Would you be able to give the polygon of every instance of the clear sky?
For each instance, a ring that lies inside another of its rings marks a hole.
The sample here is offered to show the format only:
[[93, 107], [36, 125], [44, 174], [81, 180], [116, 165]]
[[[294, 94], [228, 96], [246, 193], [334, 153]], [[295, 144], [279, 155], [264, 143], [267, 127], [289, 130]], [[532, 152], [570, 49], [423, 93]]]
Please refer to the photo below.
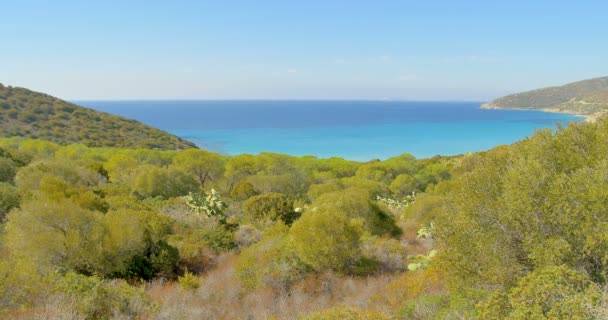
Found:
[[608, 75], [608, 1], [542, 1], [538, 0], [480, 1], [357, 1], [308, 0], [304, 1], [225, 0], [209, 1], [102, 1], [21, 0], [0, 2], [0, 83], [25, 87], [68, 99], [383, 99], [430, 100], [486, 100], [504, 94], [595, 77]]

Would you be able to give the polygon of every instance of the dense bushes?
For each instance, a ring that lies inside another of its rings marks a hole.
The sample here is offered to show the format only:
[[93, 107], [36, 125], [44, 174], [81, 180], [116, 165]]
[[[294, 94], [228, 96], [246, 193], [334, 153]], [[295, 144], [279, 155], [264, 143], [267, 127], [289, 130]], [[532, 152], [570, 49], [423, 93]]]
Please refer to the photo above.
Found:
[[[160, 151], [140, 149], [90, 148], [83, 145], [60, 146], [46, 141], [14, 138], [0, 141], [0, 165], [4, 165], [7, 182], [0, 183], [0, 212], [7, 214], [1, 236], [0, 290], [7, 295], [0, 300], [0, 310], [47, 306], [67, 307], [83, 317], [142, 317], [155, 311], [141, 298], [137, 284], [158, 279], [181, 282], [186, 289], [179, 291], [194, 297], [206, 290], [205, 285], [225, 281], [231, 284], [230, 292], [239, 297], [254, 299], [260, 295], [289, 295], [293, 292], [323, 296], [329, 303], [322, 308], [336, 304], [332, 297], [342, 294], [331, 290], [336, 282], [344, 282], [341, 288], [355, 294], [348, 281], [387, 283], [406, 269], [409, 255], [426, 254], [433, 241], [416, 239], [416, 229], [439, 215], [449, 193], [463, 182], [440, 183], [459, 169], [460, 158], [437, 158], [421, 160], [405, 155], [382, 161], [360, 163], [334, 158], [294, 157], [269, 153], [226, 157], [200, 150]], [[436, 278], [410, 275], [406, 288], [419, 290], [417, 294], [403, 296], [411, 301], [390, 302], [392, 315], [445, 315], [444, 305], [454, 305]], [[352, 316], [383, 317], [376, 313], [345, 307], [315, 314], [319, 317]], [[419, 195], [421, 206], [407, 208], [413, 221], [403, 221], [405, 206], [392, 206], [388, 203], [411, 203], [416, 198], [410, 194], [427, 189], [433, 193]], [[222, 280], [201, 277], [230, 264], [231, 256], [235, 265], [230, 277]], [[80, 301], [72, 301], [80, 288], [91, 288], [91, 294]], [[423, 290], [419, 279], [429, 279], [438, 292]], [[98, 301], [108, 294], [116, 296], [107, 305]], [[539, 263], [557, 255], [537, 255]], [[483, 161], [478, 159], [466, 171], [474, 170]], [[45, 296], [53, 296], [54, 302], [45, 301]], [[371, 290], [361, 296], [373, 296]], [[379, 285], [372, 290], [384, 290]]]
[[509, 317], [514, 319], [535, 318], [541, 319], [590, 318], [583, 309], [585, 303], [592, 307], [596, 290], [593, 286], [606, 284], [608, 265], [607, 248], [608, 216], [605, 211], [608, 206], [608, 119], [594, 124], [572, 124], [555, 132], [548, 130], [538, 132], [532, 137], [509, 147], [500, 147], [479, 156], [474, 167], [455, 181], [447, 185], [450, 189], [438, 188], [435, 193], [439, 202], [419, 202], [415, 206], [432, 205], [437, 228], [436, 237], [443, 267], [447, 271], [446, 279], [453, 296], [480, 302], [492, 291], [496, 293], [483, 304], [484, 315], [498, 314], [497, 318]]

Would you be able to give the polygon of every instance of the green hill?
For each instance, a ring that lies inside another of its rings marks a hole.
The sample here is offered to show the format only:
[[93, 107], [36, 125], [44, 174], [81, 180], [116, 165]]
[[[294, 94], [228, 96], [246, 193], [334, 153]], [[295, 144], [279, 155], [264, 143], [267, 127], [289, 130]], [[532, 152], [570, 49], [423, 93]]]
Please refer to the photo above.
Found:
[[194, 148], [195, 145], [178, 137], [136, 121], [82, 107], [45, 94], [22, 88], [0, 85], [0, 137], [9, 137], [18, 136], [48, 140], [61, 144], [80, 143], [93, 147], [149, 148], [166, 150]]
[[585, 115], [592, 115], [603, 114], [608, 108], [608, 77], [603, 77], [580, 81], [560, 86], [544, 88], [521, 93], [514, 94], [499, 98], [483, 105], [482, 108], [491, 109], [512, 109], [537, 110]]

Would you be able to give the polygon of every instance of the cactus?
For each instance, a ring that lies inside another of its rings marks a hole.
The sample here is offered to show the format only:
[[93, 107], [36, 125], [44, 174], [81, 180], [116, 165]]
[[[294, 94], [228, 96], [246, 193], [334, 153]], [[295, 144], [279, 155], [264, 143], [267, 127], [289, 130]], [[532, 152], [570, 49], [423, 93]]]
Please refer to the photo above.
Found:
[[199, 215], [203, 214], [209, 217], [217, 217], [221, 221], [225, 221], [226, 217], [224, 210], [227, 206], [221, 199], [219, 194], [216, 190], [212, 189], [209, 193], [205, 192], [202, 194], [194, 193], [190, 193], [186, 196], [182, 198], [185, 200], [187, 206], [195, 213]]

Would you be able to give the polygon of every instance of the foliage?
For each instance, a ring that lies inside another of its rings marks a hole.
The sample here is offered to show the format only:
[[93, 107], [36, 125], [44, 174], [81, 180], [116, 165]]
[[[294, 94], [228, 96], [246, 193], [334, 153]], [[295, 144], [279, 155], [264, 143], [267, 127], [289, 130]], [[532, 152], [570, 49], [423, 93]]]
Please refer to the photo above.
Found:
[[8, 158], [2, 157], [0, 157], [0, 183], [5, 182], [13, 182], [13, 180], [16, 174], [17, 167], [14, 161]]
[[289, 248], [289, 229], [283, 222], [279, 222], [271, 227], [260, 241], [244, 250], [239, 257], [237, 267], [237, 273], [244, 287], [248, 289], [254, 289], [261, 286], [266, 286], [279, 289], [286, 289], [294, 282], [305, 272], [305, 268], [303, 264], [299, 259]]
[[199, 181], [201, 189], [205, 187], [205, 182], [218, 178], [222, 173], [223, 169], [222, 162], [222, 158], [217, 154], [203, 150], [193, 149], [189, 149], [180, 152], [174, 157], [173, 162], [175, 166], [189, 172]]
[[200, 283], [198, 278], [194, 274], [190, 272], [186, 269], [184, 272], [183, 276], [179, 276], [178, 278], [178, 282], [183, 289], [186, 290], [195, 290], [199, 288], [200, 287]]
[[415, 202], [415, 198], [416, 194], [412, 193], [413, 194], [407, 195], [402, 199], [403, 200], [398, 201], [394, 199], [385, 197], [377, 196], [376, 195], [376, 200], [379, 202], [384, 204], [390, 208], [397, 209], [404, 209], [409, 207]]
[[379, 312], [367, 310], [344, 306], [341, 306], [333, 308], [327, 310], [315, 312], [305, 316], [297, 318], [303, 320], [340, 320], [344, 319], [361, 320], [388, 320], [389, 317]]
[[346, 213], [330, 211], [323, 209], [305, 211], [301, 218], [295, 222], [290, 231], [289, 236], [289, 244], [300, 259], [307, 265], [317, 271], [327, 270], [346, 271], [353, 266], [360, 257], [360, 240], [363, 230], [359, 220], [350, 219]]
[[235, 199], [236, 200], [243, 201], [248, 199], [254, 196], [258, 195], [258, 193], [255, 189], [251, 183], [245, 180], [241, 180], [235, 185], [230, 193], [231, 198]]
[[20, 202], [20, 198], [15, 187], [9, 184], [5, 183], [0, 183], [0, 222], [4, 220], [4, 218], [9, 211], [14, 208], [18, 207]]
[[169, 170], [152, 166], [141, 168], [139, 174], [136, 179], [134, 187], [138, 194], [144, 197], [161, 197], [166, 199], [174, 197], [182, 196], [197, 190], [198, 186], [197, 181], [191, 176], [179, 170]]
[[243, 202], [243, 213], [248, 220], [264, 223], [271, 222], [280, 220], [289, 225], [295, 221], [299, 215], [294, 211], [294, 201], [282, 193], [267, 193], [252, 197]]
[[437, 250], [433, 249], [429, 251], [427, 255], [422, 255], [408, 256], [408, 260], [411, 262], [408, 265], [408, 270], [413, 271], [421, 270], [426, 268], [427, 267], [432, 263], [432, 259], [437, 255]]
[[132, 318], [142, 315], [147, 311], [151, 310], [151, 304], [147, 299], [143, 291], [137, 288], [133, 287], [122, 281], [105, 281], [95, 276], [91, 277], [84, 276], [73, 273], [68, 273], [64, 276], [58, 277], [53, 287], [54, 294], [58, 296], [83, 319], [107, 319], [119, 317]]
[[185, 200], [187, 206], [195, 213], [199, 215], [204, 215], [208, 217], [215, 217], [220, 221], [224, 222], [226, 217], [225, 210], [227, 208], [227, 204], [223, 202], [219, 194], [215, 189], [211, 189], [210, 193], [204, 192], [203, 194], [195, 193], [190, 193], [182, 198]]
[[552, 266], [536, 270], [519, 280], [518, 285], [511, 289], [508, 295], [498, 291], [491, 296], [483, 303], [479, 305], [480, 319], [593, 319], [589, 307], [597, 303], [600, 297], [600, 292], [588, 277], [564, 266]]
[[167, 150], [193, 148], [193, 144], [161, 130], [147, 126], [136, 121], [92, 110], [40, 93], [21, 88], [0, 85], [0, 118], [13, 120], [4, 121], [0, 127], [0, 136], [4, 137], [17, 136], [42, 139], [61, 144], [80, 143], [93, 147], [105, 146], [131, 148], [144, 147], [154, 149], [163, 149]]

